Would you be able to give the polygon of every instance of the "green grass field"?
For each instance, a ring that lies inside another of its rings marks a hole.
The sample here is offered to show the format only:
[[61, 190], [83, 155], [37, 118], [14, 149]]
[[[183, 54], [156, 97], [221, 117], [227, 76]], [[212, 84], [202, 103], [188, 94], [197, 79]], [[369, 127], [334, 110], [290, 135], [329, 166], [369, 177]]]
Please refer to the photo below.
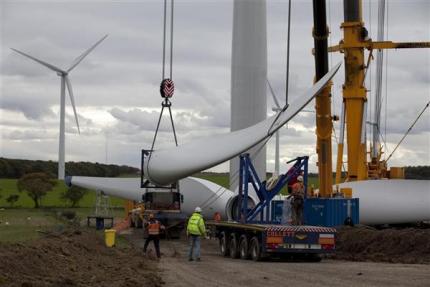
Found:
[[[29, 208], [34, 207], [34, 203], [32, 199], [28, 196], [26, 192], [19, 192], [16, 185], [17, 181], [16, 179], [0, 179], [0, 207], [10, 207], [6, 200], [10, 194], [19, 194], [19, 200], [15, 203], [14, 207]], [[62, 199], [61, 200], [61, 195], [67, 188], [62, 181], [58, 181], [57, 184], [52, 191], [48, 192], [46, 196], [42, 200], [42, 207], [66, 207], [70, 204]], [[79, 204], [79, 207], [93, 207], [94, 205], [96, 195], [94, 191], [89, 191], [82, 199]], [[124, 204], [124, 200], [122, 199], [111, 197], [111, 205], [114, 207], [122, 207]]]
[[[42, 234], [40, 231], [64, 228], [66, 222], [58, 217], [58, 213], [62, 211], [74, 211], [81, 222], [81, 224], [85, 224], [86, 217], [94, 213], [95, 199], [96, 195], [94, 191], [88, 191], [79, 204], [79, 208], [69, 208], [69, 203], [61, 199], [61, 194], [67, 189], [62, 181], [59, 181], [53, 190], [49, 192], [42, 200], [41, 208], [35, 210], [33, 200], [28, 196], [26, 192], [19, 192], [16, 185], [17, 179], [0, 179], [0, 242], [19, 242], [39, 238]], [[122, 218], [125, 216], [123, 207], [125, 203], [123, 199], [111, 197], [112, 215], [116, 218]], [[15, 203], [13, 209], [6, 200], [10, 194], [19, 194], [19, 200]]]
[[43, 210], [29, 209], [0, 209], [0, 242], [17, 242], [35, 239], [42, 235], [38, 231], [46, 229], [46, 228], [54, 225], [56, 221], [54, 217], [49, 213]]
[[[77, 220], [82, 225], [86, 225], [86, 217], [93, 212], [93, 208], [41, 208], [37, 209], [31, 208], [0, 208], [0, 242], [21, 242], [36, 239], [42, 236], [45, 231], [60, 231], [65, 229], [70, 224], [67, 220], [60, 216], [60, 213], [66, 211], [70, 212], [71, 211], [75, 212]], [[124, 218], [125, 215], [123, 209], [112, 209], [112, 216], [117, 219]]]

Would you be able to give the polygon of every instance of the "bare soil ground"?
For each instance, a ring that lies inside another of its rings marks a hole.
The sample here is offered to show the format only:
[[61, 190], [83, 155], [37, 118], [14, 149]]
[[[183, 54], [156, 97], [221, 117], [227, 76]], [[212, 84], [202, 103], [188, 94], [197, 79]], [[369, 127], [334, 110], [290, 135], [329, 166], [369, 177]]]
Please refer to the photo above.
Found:
[[[336, 242], [337, 248], [334, 259], [339, 259], [355, 261], [363, 261], [417, 264], [430, 264], [430, 229], [407, 228], [397, 229], [385, 229], [379, 230], [365, 226], [359, 227], [344, 227], [338, 231]], [[430, 285], [430, 277], [429, 279], [429, 287]]]
[[[188, 242], [184, 239], [174, 241], [161, 240], [161, 246], [162, 258], [158, 266], [161, 270], [161, 275], [167, 286], [245, 286], [249, 287], [276, 286], [312, 286], [430, 286], [430, 264], [400, 264], [365, 262], [354, 262], [341, 260], [325, 259], [318, 263], [296, 262], [288, 262], [277, 260], [258, 262], [220, 257], [218, 250], [218, 242], [214, 240], [202, 240], [202, 262], [188, 262]], [[133, 232], [129, 237], [134, 244], [140, 248], [144, 245], [141, 232], [138, 230]]]
[[[20, 243], [0, 243], [0, 286], [150, 286], [247, 286], [251, 287], [299, 285], [306, 286], [430, 286], [430, 261], [429, 230], [414, 229], [386, 230], [377, 230], [364, 228], [343, 228], [339, 233], [337, 255], [318, 263], [297, 262], [274, 260], [258, 262], [220, 257], [217, 240], [202, 240], [202, 262], [187, 262], [188, 244], [186, 240], [161, 240], [162, 260], [156, 261], [154, 252], [150, 250], [145, 258], [141, 250], [144, 242], [142, 230], [129, 230], [123, 236], [117, 237], [118, 245], [114, 248], [105, 247], [101, 233], [86, 228], [76, 229], [68, 229], [60, 233], [50, 233], [37, 240]], [[387, 261], [385, 262], [356, 262], [358, 261]], [[424, 264], [402, 264], [406, 262]], [[386, 262], [404, 262], [395, 264]]]
[[0, 286], [20, 286], [24, 287], [55, 286], [161, 286], [163, 282], [154, 263], [144, 259], [141, 251], [125, 244], [112, 248], [105, 247], [101, 234], [89, 229], [78, 229], [74, 230], [68, 230], [59, 234], [52, 233], [43, 238], [24, 243], [0, 243]]

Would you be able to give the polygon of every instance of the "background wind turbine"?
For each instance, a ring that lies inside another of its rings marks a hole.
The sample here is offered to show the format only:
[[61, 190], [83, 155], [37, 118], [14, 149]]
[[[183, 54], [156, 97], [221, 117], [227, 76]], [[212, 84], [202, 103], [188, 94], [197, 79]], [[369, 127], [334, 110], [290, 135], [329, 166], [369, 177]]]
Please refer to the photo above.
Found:
[[[280, 172], [280, 162], [279, 147], [280, 141], [279, 130], [277, 130], [275, 136], [276, 140], [275, 147], [275, 167], [274, 176], [279, 176]], [[266, 78], [269, 89], [274, 101], [275, 105], [275, 107], [272, 107], [272, 111], [276, 112], [274, 113], [278, 113], [283, 110], [282, 109], [270, 83], [268, 79], [267, 80]]]
[[68, 91], [73, 109], [78, 131], [80, 133], [78, 118], [76, 110], [72, 87], [68, 75], [88, 54], [109, 35], [106, 35], [102, 38], [91, 47], [73, 61], [69, 68], [65, 70], [59, 68], [46, 62], [20, 51], [13, 48], [10, 48], [14, 51], [26, 57], [31, 59], [57, 73], [57, 75], [61, 77], [61, 86], [60, 109], [60, 123], [59, 146], [58, 171], [58, 179], [64, 180], [65, 174], [65, 93], [66, 85]]

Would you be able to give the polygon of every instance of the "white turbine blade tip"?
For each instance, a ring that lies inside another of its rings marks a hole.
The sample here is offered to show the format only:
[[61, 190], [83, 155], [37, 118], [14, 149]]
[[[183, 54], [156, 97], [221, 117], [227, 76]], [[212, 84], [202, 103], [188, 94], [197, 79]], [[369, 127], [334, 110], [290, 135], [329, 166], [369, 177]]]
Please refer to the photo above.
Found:
[[276, 107], [280, 109], [281, 108], [279, 103], [274, 92], [269, 80], [266, 77], [267, 84], [268, 82], [269, 89], [270, 91], [276, 106]]
[[61, 73], [65, 73], [65, 71], [61, 70], [61, 69], [46, 62], [36, 58], [28, 54], [13, 48], [9, 48], [12, 50], [28, 58], [32, 59], [32, 60], [37, 62], [42, 65], [56, 72]]
[[78, 117], [75, 104], [72, 87], [70, 80], [68, 76], [65, 76], [65, 80], [71, 102], [74, 113], [75, 118], [77, 126], [78, 132], [80, 135], [80, 128], [79, 126]]
[[67, 71], [68, 72], [69, 72], [75, 68], [85, 57], [101, 43], [104, 39], [108, 37], [108, 34], [107, 34], [103, 37], [87, 50], [82, 54], [74, 60], [70, 67]]

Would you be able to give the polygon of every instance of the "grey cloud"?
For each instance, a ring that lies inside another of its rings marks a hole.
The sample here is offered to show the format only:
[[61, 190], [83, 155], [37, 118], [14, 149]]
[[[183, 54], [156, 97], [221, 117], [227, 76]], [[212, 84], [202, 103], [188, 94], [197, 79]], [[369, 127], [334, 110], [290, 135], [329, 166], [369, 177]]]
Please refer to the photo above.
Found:
[[[157, 124], [160, 112], [156, 111], [147, 111], [135, 108], [129, 111], [125, 111], [118, 108], [115, 108], [109, 111], [113, 117], [122, 122], [134, 125], [135, 126], [142, 130], [150, 131], [154, 131]], [[179, 131], [182, 130], [198, 130], [205, 129], [212, 126], [217, 122], [214, 117], [207, 117], [198, 112], [186, 111], [173, 112], [175, 129]], [[167, 131], [172, 131], [169, 115], [167, 110], [164, 111], [160, 126], [160, 131], [166, 132]]]
[[2, 135], [3, 139], [18, 140], [41, 140], [54, 139], [58, 137], [54, 134], [45, 130], [23, 130], [25, 131], [19, 130], [13, 130], [12, 132], [6, 133]]
[[[138, 165], [139, 149], [151, 145], [161, 100], [158, 90], [161, 79], [162, 39], [162, 1], [85, 2], [30, 2], [2, 1], [0, 73], [3, 85], [0, 89], [1, 107], [7, 114], [18, 115], [15, 111], [24, 113], [28, 120], [1, 119], [0, 126], [21, 131], [44, 128], [54, 135], [58, 132], [58, 116], [53, 112], [59, 104], [59, 81], [55, 74], [43, 67], [11, 52], [8, 47], [18, 48], [62, 67], [68, 66], [73, 59], [107, 32], [110, 36], [81, 63], [71, 75], [78, 112], [80, 108], [104, 106], [116, 120], [108, 126], [91, 118], [85, 119], [80, 115], [82, 134], [77, 136], [73, 114], [67, 114], [67, 154], [69, 159], [105, 161], [104, 145], [107, 137], [110, 162]], [[175, 10], [174, 64], [173, 72], [176, 88], [173, 105], [180, 143], [204, 136], [210, 136], [229, 131], [230, 113], [230, 70], [232, 1], [185, 1], [177, 0]], [[388, 55], [388, 91], [389, 141], [394, 143], [416, 115], [416, 108], [429, 99], [429, 51], [421, 50], [390, 51]], [[312, 56], [312, 3], [308, 1], [293, 1], [290, 70], [290, 102], [311, 86], [314, 73], [314, 60]], [[287, 1], [268, 1], [268, 27], [269, 77], [279, 97], [284, 99], [286, 58], [285, 54]], [[400, 1], [389, 1], [389, 39], [397, 41], [419, 41], [430, 32], [428, 16], [429, 1], [409, 1], [407, 5]], [[293, 121], [288, 130], [282, 130], [283, 149], [289, 158], [303, 153], [315, 154], [314, 114], [300, 113]], [[3, 139], [2, 155], [56, 159], [57, 139], [41, 139], [40, 146], [35, 140], [34, 147], [22, 141]], [[427, 114], [417, 125], [403, 149], [404, 153], [395, 163], [408, 161], [407, 156], [419, 162], [428, 162], [425, 156], [415, 157], [429, 146], [429, 141], [421, 140], [429, 128]], [[339, 25], [343, 18], [342, 1], [328, 1], [330, 33], [330, 43], [335, 44], [343, 37]], [[364, 18], [372, 38], [376, 38], [377, 1], [363, 1]], [[344, 74], [343, 69], [335, 76], [333, 88], [334, 112], [339, 115]], [[172, 138], [168, 118], [159, 135], [159, 143], [172, 144]], [[343, 55], [335, 54], [330, 57], [333, 63], [343, 59]], [[294, 123], [300, 124], [309, 131], [294, 130]], [[372, 30], [369, 21], [369, 4], [372, 10]], [[374, 79], [366, 88], [374, 89]], [[273, 105], [268, 93], [268, 107]], [[156, 109], [152, 114], [143, 109]], [[406, 106], [413, 112], [404, 112]], [[408, 151], [410, 143], [414, 152]], [[313, 109], [313, 103], [306, 108]]]
[[42, 102], [31, 100], [24, 99], [21, 101], [17, 101], [7, 98], [2, 98], [0, 104], [1, 102], [1, 108], [9, 110], [17, 111], [21, 112], [29, 119], [36, 120], [40, 120], [45, 117], [50, 117], [55, 116], [55, 113], [51, 110], [49, 106], [47, 106]]

